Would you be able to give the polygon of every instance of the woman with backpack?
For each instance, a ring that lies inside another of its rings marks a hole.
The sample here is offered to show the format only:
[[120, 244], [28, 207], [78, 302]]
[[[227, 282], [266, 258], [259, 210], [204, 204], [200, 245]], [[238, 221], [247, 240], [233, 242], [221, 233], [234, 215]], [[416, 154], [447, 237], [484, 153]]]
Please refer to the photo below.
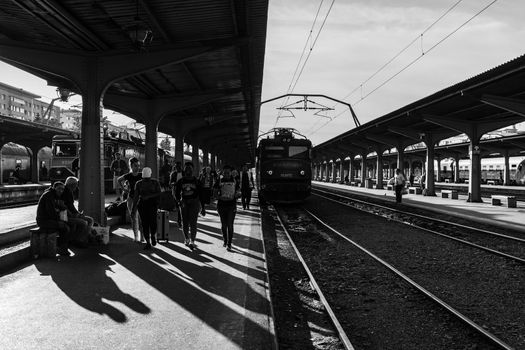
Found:
[[232, 168], [226, 164], [223, 169], [222, 177], [220, 179], [215, 185], [215, 191], [216, 189], [218, 199], [217, 204], [217, 209], [221, 222], [221, 229], [224, 242], [223, 247], [227, 247], [228, 252], [232, 250], [232, 242], [234, 230], [234, 221], [236, 213], [236, 200], [240, 195], [239, 188], [239, 184], [232, 175]]

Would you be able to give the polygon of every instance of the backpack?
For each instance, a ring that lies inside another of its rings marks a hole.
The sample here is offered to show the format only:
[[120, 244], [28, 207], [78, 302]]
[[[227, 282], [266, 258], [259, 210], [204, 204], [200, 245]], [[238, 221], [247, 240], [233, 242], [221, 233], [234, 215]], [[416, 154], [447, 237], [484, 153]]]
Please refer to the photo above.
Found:
[[106, 214], [108, 217], [111, 216], [123, 216], [125, 217], [127, 209], [127, 202], [123, 201], [119, 202], [114, 202], [108, 205], [105, 209]]

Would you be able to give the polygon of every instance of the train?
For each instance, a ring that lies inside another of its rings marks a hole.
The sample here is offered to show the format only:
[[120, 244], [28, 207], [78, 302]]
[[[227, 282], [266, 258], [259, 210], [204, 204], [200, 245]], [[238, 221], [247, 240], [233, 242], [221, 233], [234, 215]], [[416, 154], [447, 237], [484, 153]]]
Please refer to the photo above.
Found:
[[[103, 152], [102, 163], [104, 174], [104, 189], [106, 193], [114, 192], [113, 185], [113, 176], [110, 170], [110, 166], [116, 152], [121, 154], [123, 159], [127, 162], [130, 158], [135, 157], [139, 159], [143, 166], [145, 163], [145, 147], [141, 139], [131, 136], [126, 133], [105, 133], [103, 141]], [[78, 176], [81, 180], [81, 170], [73, 169], [73, 162], [80, 157], [80, 139], [77, 135], [69, 136], [55, 135], [52, 140], [51, 155], [52, 155], [49, 173], [50, 182], [63, 181], [69, 176]], [[165, 158], [172, 164], [174, 158], [169, 151], [158, 148], [158, 155], [157, 160], [159, 169], [164, 163]]]
[[[0, 184], [18, 184], [21, 182], [26, 182], [31, 180], [31, 155], [29, 148], [15, 143], [9, 142], [1, 148]], [[39, 181], [44, 181], [48, 180], [48, 175], [47, 170], [51, 161], [51, 147], [44, 147], [38, 151]], [[19, 168], [19, 178], [18, 179], [13, 176], [17, 168]]]
[[[497, 185], [502, 185], [504, 181], [504, 169], [505, 167], [503, 158], [485, 158], [481, 160], [481, 180], [483, 184], [491, 183]], [[509, 157], [510, 179], [510, 185], [525, 185], [525, 180], [519, 171], [524, 167], [525, 157]], [[452, 160], [441, 160], [440, 178], [439, 181], [443, 181], [448, 180], [452, 182], [454, 175], [454, 167], [456, 166]], [[467, 159], [459, 161], [459, 182], [465, 182], [465, 180], [469, 179], [469, 171], [470, 161]]]
[[260, 137], [268, 136], [260, 140], [257, 148], [256, 167], [256, 183], [260, 202], [289, 203], [294, 203], [304, 201], [311, 193], [312, 166], [311, 153], [312, 145], [311, 141], [291, 128], [274, 128]]

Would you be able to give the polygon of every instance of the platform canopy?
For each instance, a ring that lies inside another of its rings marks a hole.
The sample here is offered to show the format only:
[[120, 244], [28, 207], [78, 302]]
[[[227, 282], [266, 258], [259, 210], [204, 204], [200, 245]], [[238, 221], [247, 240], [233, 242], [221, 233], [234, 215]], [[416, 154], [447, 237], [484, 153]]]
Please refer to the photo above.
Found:
[[68, 76], [76, 68], [68, 57], [83, 57], [91, 61], [96, 57], [102, 70], [108, 67], [108, 62], [119, 70], [112, 77], [111, 72], [100, 78], [110, 81], [103, 93], [103, 106], [121, 112], [145, 124], [149, 118], [158, 117], [158, 130], [176, 137], [183, 137], [188, 142], [198, 142], [198, 147], [213, 152], [225, 160], [250, 161], [254, 158], [258, 131], [267, 20], [268, 0], [198, 0], [186, 1], [164, 0], [94, 0], [90, 1], [68, 0], [10, 0], [2, 2], [0, 13], [0, 59], [47, 80], [50, 85], [68, 88], [73, 92], [82, 93], [79, 79], [75, 81]]
[[[436, 145], [442, 140], [465, 133], [469, 139], [481, 148], [482, 154], [489, 155], [495, 152], [503, 153], [506, 149], [513, 155], [519, 155], [523, 149], [522, 138], [504, 138], [501, 142], [489, 141], [478, 142], [486, 133], [525, 121], [525, 55], [471, 78], [449, 87], [369, 122], [359, 127], [350, 130], [314, 147], [316, 162], [335, 160], [351, 154], [356, 155], [384, 152], [394, 148], [411, 152], [418, 152], [409, 147], [423, 142], [427, 144]], [[451, 156], [445, 152], [450, 147], [452, 151], [468, 154], [468, 144], [461, 146], [445, 146], [437, 148], [445, 156]]]

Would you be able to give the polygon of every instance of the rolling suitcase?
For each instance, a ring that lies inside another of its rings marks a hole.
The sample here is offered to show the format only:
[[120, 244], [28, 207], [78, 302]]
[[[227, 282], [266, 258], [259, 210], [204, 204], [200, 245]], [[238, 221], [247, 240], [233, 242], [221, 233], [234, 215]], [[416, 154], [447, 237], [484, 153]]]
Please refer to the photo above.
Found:
[[169, 241], [169, 211], [163, 210], [158, 210], [157, 213], [157, 239], [158, 241], [163, 240]]

